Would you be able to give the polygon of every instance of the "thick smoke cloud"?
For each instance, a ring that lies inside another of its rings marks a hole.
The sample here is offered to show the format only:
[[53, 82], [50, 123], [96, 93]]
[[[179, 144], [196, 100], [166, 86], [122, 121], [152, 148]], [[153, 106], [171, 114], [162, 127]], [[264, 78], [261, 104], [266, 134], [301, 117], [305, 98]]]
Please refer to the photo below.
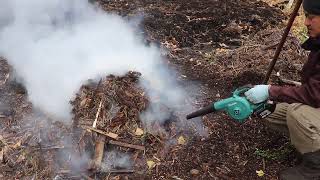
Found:
[[[186, 94], [184, 90], [178, 87], [175, 81], [175, 76], [163, 63], [160, 51], [157, 47], [150, 45], [146, 47], [141, 37], [137, 35], [138, 29], [132, 23], [116, 15], [105, 12], [84, 0], [0, 0], [0, 55], [6, 58], [18, 77], [27, 89], [29, 99], [36, 108], [66, 122], [70, 122], [71, 116], [71, 106], [69, 102], [85, 81], [89, 79], [97, 79], [109, 74], [123, 75], [130, 70], [141, 72], [142, 76], [141, 84], [147, 89], [151, 100], [160, 98], [162, 103], [175, 110], [183, 109], [188, 110], [194, 109], [190, 106], [185, 104]], [[141, 116], [145, 122], [151, 120], [162, 121], [169, 117], [167, 113], [161, 114], [161, 110], [156, 107], [151, 106], [149, 110]]]
[[0, 14], [0, 55], [4, 56], [14, 68], [17, 73], [18, 79], [22, 79], [22, 83], [26, 86], [30, 100], [33, 102], [34, 106], [43, 110], [62, 119], [70, 119], [70, 107], [69, 102], [84, 81], [90, 78], [95, 78], [109, 74], [122, 75], [129, 70], [134, 70], [142, 72], [146, 69], [152, 68], [153, 64], [161, 59], [158, 49], [145, 46], [135, 34], [135, 30], [123, 19], [115, 15], [105, 13], [83, 0], [70, 0], [66, 1], [58, 0], [50, 0], [46, 1], [38, 0], [1, 0]]

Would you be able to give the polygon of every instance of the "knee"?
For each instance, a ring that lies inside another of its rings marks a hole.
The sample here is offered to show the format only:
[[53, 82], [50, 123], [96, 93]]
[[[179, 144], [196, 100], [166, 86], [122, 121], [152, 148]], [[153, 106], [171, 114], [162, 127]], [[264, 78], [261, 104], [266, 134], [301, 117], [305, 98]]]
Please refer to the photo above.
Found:
[[318, 112], [319, 111], [309, 106], [300, 104], [291, 104], [289, 108], [288, 107], [287, 118], [287, 125], [289, 130], [291, 142], [297, 149], [298, 151], [302, 153], [311, 152], [320, 149], [320, 126], [316, 120], [319, 116]]
[[295, 120], [299, 119], [298, 117], [302, 112], [299, 111], [300, 107], [304, 104], [296, 103], [292, 103], [294, 104], [290, 104], [288, 108], [286, 116], [288, 117], [286, 118], [287, 120], [291, 119]]

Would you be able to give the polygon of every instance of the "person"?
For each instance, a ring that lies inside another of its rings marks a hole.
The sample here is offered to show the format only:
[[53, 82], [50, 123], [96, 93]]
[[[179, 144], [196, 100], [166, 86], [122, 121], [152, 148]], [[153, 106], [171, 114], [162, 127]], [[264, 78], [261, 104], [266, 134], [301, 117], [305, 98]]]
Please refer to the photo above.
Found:
[[257, 85], [245, 92], [246, 98], [254, 104], [266, 101], [268, 99], [277, 103], [275, 111], [265, 119], [266, 124], [275, 129], [289, 133], [291, 143], [301, 155], [302, 159], [301, 164], [295, 167], [290, 168], [280, 172], [280, 178], [284, 180], [299, 180], [320, 179], [320, 0], [303, 0], [303, 10], [304, 8], [306, 18], [304, 23], [308, 30], [309, 39], [308, 39], [302, 44], [302, 48], [310, 51], [307, 62], [303, 66], [301, 78], [302, 86], [288, 86], [266, 85], [265, 84]]

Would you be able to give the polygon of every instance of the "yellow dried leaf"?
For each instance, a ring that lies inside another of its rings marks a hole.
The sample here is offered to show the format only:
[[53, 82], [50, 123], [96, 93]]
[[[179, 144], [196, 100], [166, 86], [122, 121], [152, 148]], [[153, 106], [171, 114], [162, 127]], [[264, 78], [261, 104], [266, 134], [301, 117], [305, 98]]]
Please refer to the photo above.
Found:
[[255, 172], [258, 174], [256, 175], [260, 177], [264, 176], [264, 171], [262, 170], [260, 170]]
[[141, 128], [137, 128], [135, 132], [135, 135], [140, 136], [144, 134], [144, 132]]
[[106, 134], [108, 135], [108, 136], [112, 138], [117, 139], [118, 138], [118, 134], [117, 134], [110, 132]]
[[178, 139], [178, 144], [183, 145], [187, 142], [186, 141], [184, 137], [182, 136], [181, 135]]
[[20, 139], [16, 144], [12, 146], [13, 149], [17, 149], [17, 148], [21, 147], [22, 142], [21, 141]]
[[147, 162], [148, 168], [151, 169], [155, 167], [156, 163], [154, 161], [150, 160], [148, 161]]

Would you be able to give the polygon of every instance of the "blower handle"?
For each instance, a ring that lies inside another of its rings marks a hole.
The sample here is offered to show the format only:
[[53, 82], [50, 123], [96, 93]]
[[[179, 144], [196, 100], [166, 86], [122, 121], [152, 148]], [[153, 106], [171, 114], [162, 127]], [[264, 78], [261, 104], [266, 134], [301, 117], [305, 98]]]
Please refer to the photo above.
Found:
[[234, 96], [240, 96], [244, 94], [245, 92], [254, 87], [253, 85], [249, 84], [242, 86], [236, 89], [233, 93]]

